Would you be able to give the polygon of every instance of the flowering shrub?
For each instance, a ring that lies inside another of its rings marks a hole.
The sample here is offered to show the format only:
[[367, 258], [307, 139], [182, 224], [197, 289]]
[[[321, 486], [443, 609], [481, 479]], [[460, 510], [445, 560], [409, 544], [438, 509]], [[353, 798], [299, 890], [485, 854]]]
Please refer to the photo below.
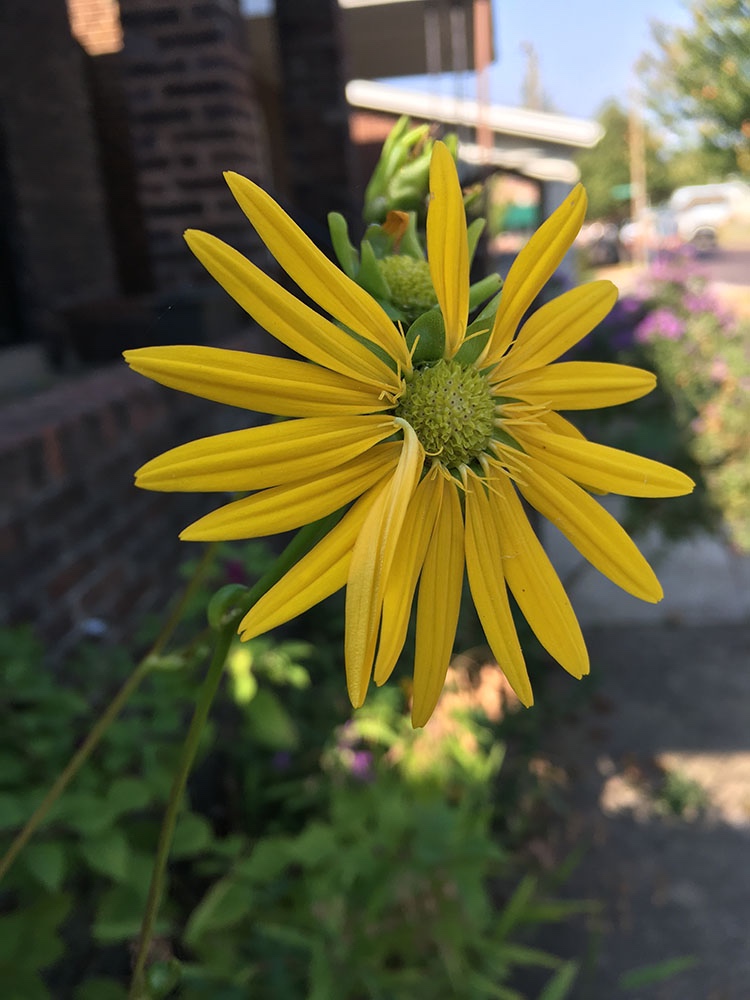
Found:
[[714, 528], [722, 525], [733, 545], [742, 551], [750, 551], [750, 323], [737, 321], [715, 297], [698, 265], [687, 255], [673, 255], [655, 261], [637, 294], [622, 297], [610, 316], [590, 337], [582, 350], [590, 356], [610, 360], [620, 359], [654, 369], [660, 379], [657, 392], [630, 407], [635, 419], [609, 428], [623, 446], [646, 451], [689, 472], [699, 483], [695, 494], [666, 507], [655, 503], [650, 509], [670, 534], [680, 534], [696, 527]]

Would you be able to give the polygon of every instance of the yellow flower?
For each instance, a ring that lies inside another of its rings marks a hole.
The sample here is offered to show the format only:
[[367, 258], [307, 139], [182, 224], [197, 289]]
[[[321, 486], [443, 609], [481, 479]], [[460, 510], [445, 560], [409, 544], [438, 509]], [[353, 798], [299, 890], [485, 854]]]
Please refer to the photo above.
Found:
[[509, 590], [543, 646], [571, 674], [580, 678], [589, 668], [585, 645], [571, 604], [523, 509], [521, 497], [554, 523], [597, 569], [631, 594], [655, 603], [663, 594], [654, 573], [627, 534], [588, 491], [655, 497], [681, 495], [693, 488], [688, 476], [653, 461], [588, 441], [557, 411], [595, 408], [633, 400], [652, 390], [656, 379], [644, 370], [602, 363], [554, 362], [605, 317], [617, 295], [611, 282], [596, 281], [562, 294], [520, 322], [570, 246], [584, 218], [586, 197], [580, 184], [528, 242], [510, 270], [491, 330], [467, 332], [469, 285], [466, 221], [454, 162], [445, 146], [437, 142], [431, 160], [427, 244], [430, 271], [445, 328], [442, 355], [417, 362], [420, 352], [365, 291], [337, 269], [263, 190], [237, 174], [227, 174], [229, 186], [266, 246], [299, 287], [339, 324], [312, 311], [228, 245], [207, 234], [190, 230], [185, 239], [211, 274], [268, 332], [308, 361], [276, 358], [208, 347], [175, 346], [128, 351], [125, 357], [134, 369], [163, 384], [213, 400], [292, 419], [190, 442], [157, 457], [138, 471], [137, 485], [154, 490], [250, 492], [191, 524], [180, 537], [190, 540], [239, 540], [290, 530], [347, 507], [338, 524], [248, 612], [239, 629], [246, 640], [288, 621], [346, 585], [345, 663], [352, 704], [362, 705], [370, 679], [381, 685], [392, 671], [405, 641], [410, 609], [418, 586], [412, 720], [417, 727], [429, 720], [443, 685], [455, 636], [464, 571], [490, 647], [522, 703], [532, 704], [532, 691], [509, 605]]

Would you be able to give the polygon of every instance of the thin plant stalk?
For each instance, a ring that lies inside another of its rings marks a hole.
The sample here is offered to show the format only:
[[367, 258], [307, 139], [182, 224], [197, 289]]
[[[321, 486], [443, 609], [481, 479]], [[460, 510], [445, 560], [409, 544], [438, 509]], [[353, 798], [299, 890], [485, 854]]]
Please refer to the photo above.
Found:
[[236, 622], [233, 618], [228, 625], [224, 625], [218, 633], [216, 645], [210, 666], [199, 693], [190, 725], [181, 753], [168, 801], [159, 837], [153, 871], [143, 921], [141, 926], [130, 994], [131, 1000], [140, 1000], [147, 997], [144, 987], [144, 977], [146, 962], [165, 882], [167, 863], [178, 816], [182, 803], [184, 790], [195, 758], [211, 705], [218, 689], [226, 659], [236, 631]]
[[94, 751], [109, 728], [152, 667], [152, 659], [161, 653], [171, 638], [180, 622], [189, 603], [201, 583], [215, 556], [217, 544], [212, 542], [205, 550], [193, 574], [173, 608], [150, 649], [136, 666], [90, 731], [82, 744], [70, 759], [24, 826], [14, 839], [0, 862], [0, 881], [6, 875], [23, 849], [46, 817], [51, 809]]
[[175, 828], [185, 789], [214, 697], [218, 690], [227, 656], [241, 619], [253, 605], [301, 559], [339, 520], [343, 512], [339, 511], [300, 529], [266, 574], [246, 593], [236, 609], [227, 611], [217, 631], [216, 645], [209, 669], [199, 692], [188, 732], [184, 741], [161, 827], [144, 916], [139, 936], [129, 996], [129, 1000], [147, 1000], [148, 994], [145, 985], [146, 966], [165, 883], [168, 860]]

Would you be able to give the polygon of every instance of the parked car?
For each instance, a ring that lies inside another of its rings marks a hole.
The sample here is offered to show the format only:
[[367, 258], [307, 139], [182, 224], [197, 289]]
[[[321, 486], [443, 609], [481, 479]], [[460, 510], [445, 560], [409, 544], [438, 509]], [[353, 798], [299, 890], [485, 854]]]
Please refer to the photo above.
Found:
[[723, 183], [687, 186], [676, 189], [670, 198], [669, 205], [675, 216], [680, 237], [686, 243], [690, 243], [700, 252], [709, 252], [716, 248], [719, 230], [726, 224], [739, 216], [750, 217], [750, 187], [742, 182], [733, 181]]
[[583, 226], [576, 240], [576, 245], [581, 250], [586, 261], [589, 265], [595, 267], [613, 265], [620, 262], [620, 249], [618, 229], [614, 223], [596, 221]]
[[675, 214], [667, 205], [648, 209], [639, 219], [628, 221], [621, 226], [619, 232], [620, 245], [627, 256], [631, 258], [640, 244], [649, 254], [679, 249], [682, 243], [679, 233]]

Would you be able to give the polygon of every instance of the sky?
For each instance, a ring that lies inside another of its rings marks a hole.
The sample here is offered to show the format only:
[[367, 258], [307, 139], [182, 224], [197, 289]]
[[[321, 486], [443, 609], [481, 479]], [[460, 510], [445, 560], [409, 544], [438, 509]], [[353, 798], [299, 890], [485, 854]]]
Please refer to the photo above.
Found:
[[[652, 20], [685, 26], [692, 20], [683, 0], [568, 0], [564, 2], [549, 0], [492, 0], [495, 50], [495, 62], [490, 70], [490, 92], [493, 103], [512, 106], [519, 105], [527, 60], [521, 45], [530, 42], [537, 54], [542, 93], [559, 113], [582, 118], [593, 118], [606, 100], [613, 96], [625, 104], [636, 79], [632, 68], [644, 50], [655, 50], [650, 29]], [[435, 80], [422, 78], [411, 82], [418, 88], [448, 93], [465, 88], [458, 96], [472, 96], [473, 82], [442, 78]]]
[[[575, 117], [592, 118], [608, 98], [615, 97], [625, 104], [634, 81], [633, 66], [642, 52], [653, 47], [649, 25], [651, 19], [684, 26], [691, 22], [684, 0], [515, 0], [492, 0], [496, 62], [489, 71], [492, 103], [512, 106], [520, 104], [526, 61], [521, 46], [525, 41], [533, 45], [538, 57], [542, 90], [558, 112]], [[398, 84], [460, 96], [472, 96], [473, 80], [415, 78]], [[270, 0], [242, 0], [246, 9], [267, 8]]]

